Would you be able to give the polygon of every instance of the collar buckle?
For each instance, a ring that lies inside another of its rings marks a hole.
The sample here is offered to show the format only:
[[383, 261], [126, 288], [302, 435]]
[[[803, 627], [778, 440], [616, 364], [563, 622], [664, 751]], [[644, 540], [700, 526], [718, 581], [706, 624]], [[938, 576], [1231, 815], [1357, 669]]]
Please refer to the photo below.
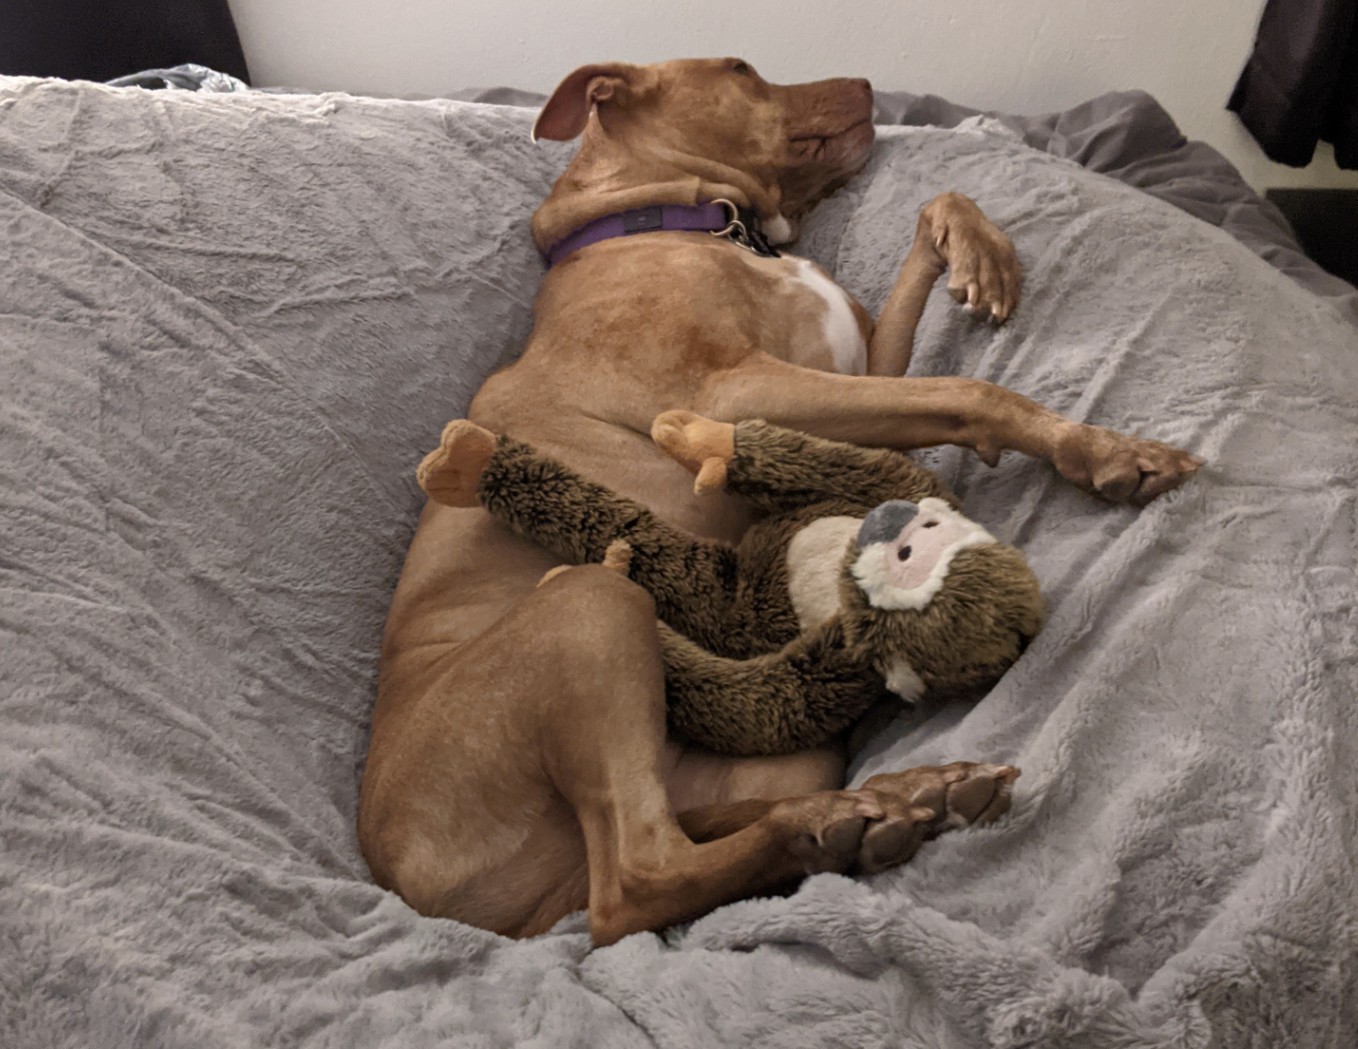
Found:
[[781, 257], [779, 253], [758, 228], [758, 215], [751, 209], [743, 209], [729, 199], [717, 198], [711, 202], [724, 206], [728, 211], [728, 224], [723, 229], [711, 231], [711, 235], [728, 239], [762, 257]]

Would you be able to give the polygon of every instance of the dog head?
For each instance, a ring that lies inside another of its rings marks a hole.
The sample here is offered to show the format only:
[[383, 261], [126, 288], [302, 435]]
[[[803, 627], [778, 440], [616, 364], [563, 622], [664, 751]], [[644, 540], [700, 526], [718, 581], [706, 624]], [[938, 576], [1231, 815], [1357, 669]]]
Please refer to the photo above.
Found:
[[585, 191], [610, 196], [634, 187], [651, 190], [660, 202], [687, 202], [674, 194], [711, 198], [727, 196], [759, 212], [771, 241], [792, 240], [801, 217], [818, 201], [843, 183], [866, 163], [873, 141], [871, 86], [865, 79], [836, 79], [796, 85], [769, 84], [742, 59], [677, 60], [648, 66], [614, 63], [582, 66], [566, 77], [543, 108], [534, 127], [534, 137], [566, 141], [584, 134], [581, 150], [553, 194]]

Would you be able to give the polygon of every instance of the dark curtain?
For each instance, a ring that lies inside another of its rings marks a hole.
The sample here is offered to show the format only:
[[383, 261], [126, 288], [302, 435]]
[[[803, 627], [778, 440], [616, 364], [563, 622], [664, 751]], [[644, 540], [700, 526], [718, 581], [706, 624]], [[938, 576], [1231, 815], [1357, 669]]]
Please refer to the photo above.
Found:
[[170, 67], [191, 61], [248, 81], [246, 65], [227, 0], [0, 0], [0, 73], [103, 81], [146, 69]]
[[1228, 103], [1272, 160], [1296, 167], [1310, 163], [1317, 143], [1321, 139], [1333, 142], [1339, 166], [1358, 169], [1358, 0], [1266, 0], [1253, 51]]

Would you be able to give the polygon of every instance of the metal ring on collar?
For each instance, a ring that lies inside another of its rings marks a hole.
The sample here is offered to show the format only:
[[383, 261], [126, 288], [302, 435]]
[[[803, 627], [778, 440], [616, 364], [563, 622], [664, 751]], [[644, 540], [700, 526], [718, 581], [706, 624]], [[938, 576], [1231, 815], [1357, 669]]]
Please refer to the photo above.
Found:
[[738, 239], [748, 237], [748, 231], [745, 225], [739, 218], [739, 207], [731, 200], [724, 198], [716, 198], [711, 202], [725, 206], [729, 211], [729, 218], [728, 225], [720, 230], [710, 231], [711, 235], [718, 237], [732, 237]]

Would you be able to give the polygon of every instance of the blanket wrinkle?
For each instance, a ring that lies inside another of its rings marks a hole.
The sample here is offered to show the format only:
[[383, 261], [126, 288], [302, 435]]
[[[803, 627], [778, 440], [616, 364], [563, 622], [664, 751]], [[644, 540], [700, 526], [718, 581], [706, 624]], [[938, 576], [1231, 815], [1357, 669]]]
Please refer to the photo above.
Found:
[[[196, 315], [208, 320], [234, 346], [243, 351], [239, 365], [253, 370], [253, 374], [265, 375], [287, 388], [289, 393], [301, 400], [307, 399], [298, 388], [287, 383], [288, 374], [281, 358], [272, 358], [250, 345], [241, 327], [232, 323], [205, 302], [162, 280], [159, 276], [107, 244], [95, 240], [98, 250], [107, 253], [128, 266], [133, 273], [163, 285], [168, 295], [184, 297], [191, 304], [188, 308]], [[333, 430], [336, 436], [349, 450], [356, 460], [362, 461], [362, 454], [337, 430]], [[49, 274], [57, 280], [56, 286], [77, 302], [81, 298], [62, 283], [59, 274]], [[89, 239], [83, 231], [71, 225], [63, 224], [64, 228], [78, 238]], [[329, 423], [321, 412], [314, 412], [317, 425], [329, 427]], [[377, 480], [370, 476], [369, 481], [379, 488]], [[163, 246], [165, 242], [151, 241], [154, 245]]]

